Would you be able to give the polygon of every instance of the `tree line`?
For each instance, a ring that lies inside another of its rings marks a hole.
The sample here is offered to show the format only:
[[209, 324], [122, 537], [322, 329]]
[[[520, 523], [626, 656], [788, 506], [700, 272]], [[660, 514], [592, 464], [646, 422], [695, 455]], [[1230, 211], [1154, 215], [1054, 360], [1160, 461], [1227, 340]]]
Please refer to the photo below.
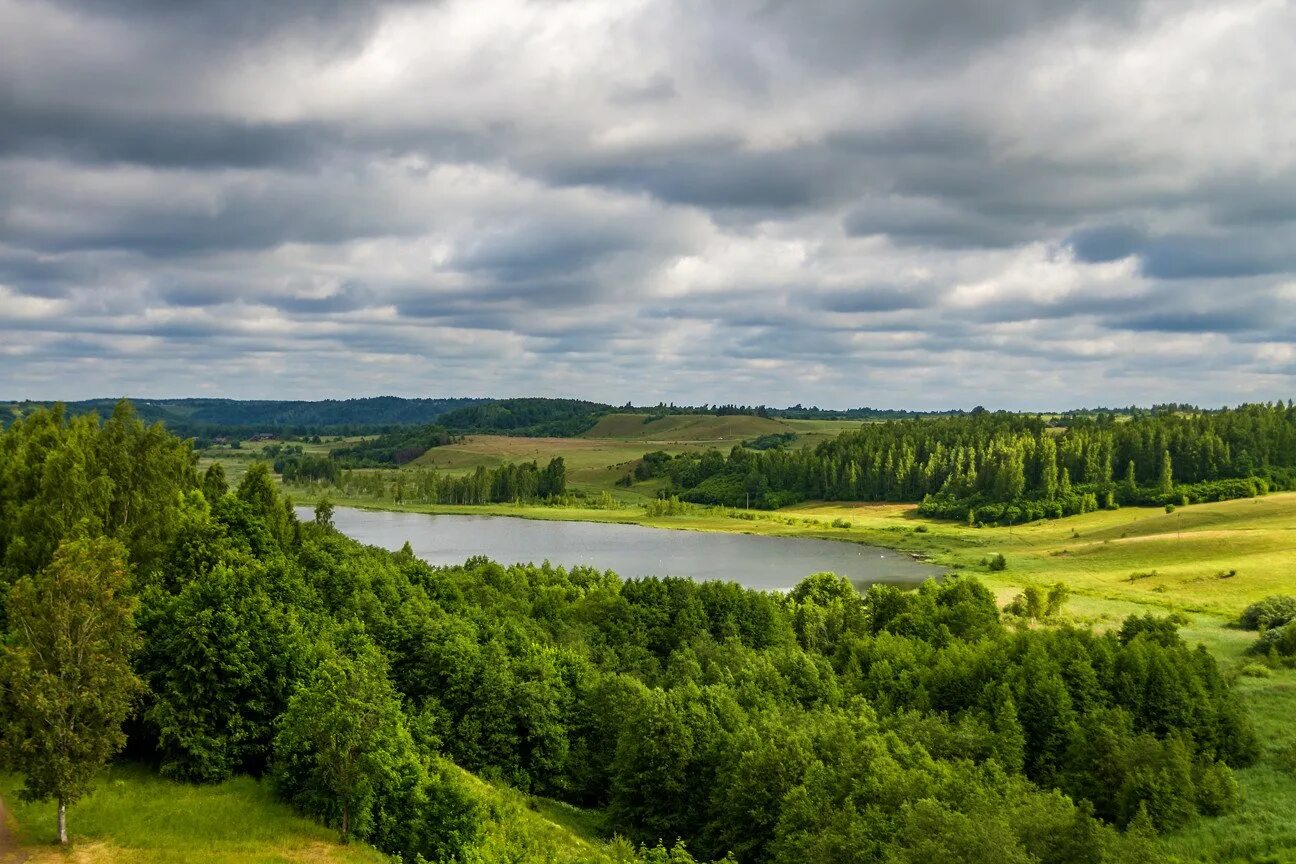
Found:
[[[391, 501], [395, 503], [471, 505], [498, 503], [530, 503], [554, 501], [563, 498], [567, 491], [566, 467], [563, 457], [554, 457], [542, 469], [537, 462], [507, 463], [494, 468], [478, 466], [469, 474], [455, 475], [433, 469], [408, 469], [398, 472], [346, 470], [321, 479], [337, 489], [342, 496]], [[284, 473], [285, 482], [301, 482], [308, 479], [299, 474]]]
[[[1236, 808], [1239, 791], [1231, 770], [1254, 759], [1258, 745], [1240, 702], [1208, 653], [1184, 644], [1173, 619], [1134, 617], [1104, 636], [1065, 625], [1027, 627], [1033, 607], [1056, 619], [1065, 591], [1001, 612], [991, 592], [973, 578], [951, 577], [909, 593], [877, 585], [865, 595], [831, 573], [811, 576], [785, 595], [678, 579], [626, 580], [592, 568], [504, 567], [481, 557], [443, 568], [352, 541], [333, 529], [327, 503], [303, 523], [260, 462], [231, 490], [217, 465], [198, 477], [188, 444], [141, 423], [123, 405], [106, 423], [38, 412], [0, 435], [0, 503], [8, 618], [0, 674], [7, 761], [25, 777], [24, 795], [70, 804], [89, 787], [101, 762], [119, 749], [187, 782], [217, 782], [239, 772], [262, 776], [301, 812], [407, 860], [473, 861], [484, 816], [449, 761], [523, 790], [606, 810], [613, 829], [644, 845], [633, 861], [667, 860], [653, 845], [683, 839], [670, 862], [730, 857], [741, 864], [946, 861], [1071, 862], [1160, 861], [1155, 833]], [[134, 457], [140, 446], [159, 460], [146, 466]]]
[[1191, 414], [1163, 410], [1123, 420], [1111, 415], [1073, 418], [1062, 428], [1039, 416], [975, 411], [965, 416], [872, 423], [809, 448], [756, 451], [746, 448], [662, 458], [663, 454], [650, 454], [636, 470], [635, 479], [664, 475], [670, 482], [666, 492], [696, 503], [772, 508], [807, 499], [922, 502], [927, 515], [990, 522], [1013, 522], [1066, 515], [1123, 504], [1175, 504], [1249, 496], [1296, 486], [1296, 407], [1278, 402]]

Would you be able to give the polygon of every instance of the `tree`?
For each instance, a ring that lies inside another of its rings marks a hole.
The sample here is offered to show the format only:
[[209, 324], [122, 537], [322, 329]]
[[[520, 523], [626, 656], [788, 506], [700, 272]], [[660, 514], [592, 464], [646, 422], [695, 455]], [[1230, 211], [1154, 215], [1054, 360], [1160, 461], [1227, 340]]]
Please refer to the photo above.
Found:
[[100, 538], [62, 542], [51, 564], [34, 577], [24, 577], [11, 588], [6, 602], [11, 630], [3, 652], [2, 676], [10, 721], [4, 735], [11, 765], [24, 776], [23, 799], [32, 801], [57, 800], [59, 841], [67, 844], [66, 807], [87, 792], [97, 771], [126, 743], [122, 726], [142, 685], [131, 669], [130, 656], [140, 642], [133, 621], [133, 602], [127, 593], [126, 549], [116, 541]]
[[334, 510], [334, 506], [329, 498], [326, 496], [320, 499], [317, 503], [314, 512], [314, 519], [317, 524], [330, 528], [334, 527], [333, 518]]
[[1127, 502], [1133, 502], [1137, 497], [1138, 491], [1135, 461], [1131, 459], [1128, 463], [1127, 467], [1126, 476], [1123, 485], [1123, 494]]
[[219, 462], [213, 462], [204, 473], [202, 484], [202, 489], [204, 496], [209, 503], [213, 503], [225, 495], [229, 489], [223, 465]]
[[341, 843], [346, 843], [354, 836], [366, 837], [373, 829], [375, 804], [383, 786], [400, 785], [397, 776], [413, 745], [401, 711], [399, 700], [387, 677], [386, 665], [376, 646], [363, 642], [354, 658], [337, 654], [321, 663], [308, 684], [290, 699], [275, 740], [278, 785], [302, 807], [337, 822]]
[[1168, 450], [1164, 450], [1162, 455], [1158, 478], [1158, 492], [1163, 495], [1170, 495], [1173, 491], [1173, 468], [1171, 456]]

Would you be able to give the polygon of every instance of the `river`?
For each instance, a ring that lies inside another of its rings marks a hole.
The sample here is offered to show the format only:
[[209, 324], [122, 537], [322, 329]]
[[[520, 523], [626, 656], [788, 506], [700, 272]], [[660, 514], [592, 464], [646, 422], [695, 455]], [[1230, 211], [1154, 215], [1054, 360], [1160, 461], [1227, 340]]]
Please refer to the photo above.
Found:
[[[361, 542], [397, 551], [408, 540], [417, 556], [434, 565], [457, 564], [479, 554], [505, 564], [548, 561], [563, 566], [585, 565], [613, 571], [626, 578], [649, 576], [679, 576], [697, 580], [723, 580], [762, 590], [786, 590], [811, 573], [828, 570], [845, 576], [862, 589], [873, 583], [914, 585], [942, 571], [892, 550], [846, 542], [714, 532], [683, 531], [622, 524], [535, 520], [512, 517], [408, 513], [336, 507], [333, 521], [338, 530]], [[297, 508], [300, 518], [311, 519], [311, 508]]]

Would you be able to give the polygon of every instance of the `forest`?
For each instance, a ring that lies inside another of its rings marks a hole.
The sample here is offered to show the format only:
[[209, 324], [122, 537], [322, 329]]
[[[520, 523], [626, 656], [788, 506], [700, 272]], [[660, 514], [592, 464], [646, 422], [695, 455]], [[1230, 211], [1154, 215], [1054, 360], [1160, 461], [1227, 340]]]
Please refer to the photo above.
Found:
[[[636, 860], [676, 862], [1046, 862], [1159, 861], [1156, 834], [1239, 806], [1235, 769], [1256, 759], [1258, 743], [1241, 702], [1209, 653], [1184, 643], [1174, 617], [1136, 616], [1102, 636], [1059, 620], [1065, 587], [1000, 610], [989, 590], [970, 576], [951, 576], [909, 592], [877, 585], [865, 594], [830, 573], [809, 577], [786, 595], [677, 579], [622, 580], [609, 571], [499, 565], [484, 558], [435, 569], [412, 555], [361, 546], [333, 530], [331, 506], [323, 502], [302, 522], [260, 462], [229, 489], [217, 465], [199, 476], [189, 442], [140, 421], [123, 401], [108, 420], [37, 410], [0, 433], [0, 565], [6, 594], [1, 672], [6, 765], [24, 776], [24, 796], [65, 806], [87, 792], [106, 759], [131, 758], [188, 783], [211, 783], [241, 772], [263, 777], [300, 812], [408, 861], [478, 861], [483, 814], [447, 766], [452, 763], [522, 790], [606, 811], [611, 829], [640, 845]], [[1128, 441], [1111, 428], [1092, 430], [1119, 455]], [[1288, 613], [1280, 602], [1251, 616], [1269, 623]], [[536, 482], [557, 482], [552, 463]]]
[[695, 503], [775, 508], [806, 499], [921, 502], [923, 515], [989, 523], [1014, 523], [1130, 504], [1176, 505], [1251, 496], [1296, 485], [1296, 406], [1274, 402], [1217, 411], [1186, 413], [1169, 409], [1126, 418], [1073, 416], [1061, 427], [1037, 415], [975, 412], [962, 416], [872, 423], [807, 449], [735, 447], [727, 456], [718, 452], [646, 457], [633, 479], [668, 478], [667, 493]]
[[[195, 398], [134, 400], [132, 404], [144, 422], [161, 422], [177, 435], [207, 439], [216, 437], [243, 438], [262, 433], [299, 436], [372, 434], [408, 426], [430, 424], [447, 412], [486, 401], [472, 398], [412, 399], [386, 396], [337, 400], [244, 400]], [[55, 403], [27, 401], [0, 402], [0, 425], [42, 408], [53, 408]], [[109, 415], [118, 399], [91, 399], [66, 403], [63, 410], [72, 415], [91, 414]]]

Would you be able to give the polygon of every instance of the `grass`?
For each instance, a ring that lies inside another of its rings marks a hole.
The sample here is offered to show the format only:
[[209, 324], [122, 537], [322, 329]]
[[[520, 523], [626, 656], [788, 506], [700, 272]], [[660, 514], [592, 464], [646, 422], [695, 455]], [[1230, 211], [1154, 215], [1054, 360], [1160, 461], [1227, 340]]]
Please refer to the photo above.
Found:
[[274, 801], [265, 785], [245, 776], [214, 786], [193, 786], [167, 781], [139, 765], [112, 766], [88, 796], [68, 809], [68, 825], [73, 845], [65, 850], [53, 845], [56, 812], [53, 803], [26, 804], [18, 798], [19, 780], [11, 775], [0, 778], [5, 803], [17, 825], [17, 835], [30, 864], [73, 862], [80, 864], [156, 864], [197, 860], [209, 864], [294, 864], [298, 862], [323, 862], [327, 864], [379, 864], [389, 859], [363, 844], [338, 845], [336, 832], [294, 815], [288, 807]]
[[624, 841], [604, 839], [604, 817], [601, 812], [583, 809], [561, 802], [535, 796], [529, 796], [507, 787], [490, 783], [459, 768], [462, 776], [486, 815], [484, 838], [473, 861], [488, 864], [505, 861], [526, 864], [611, 864], [625, 859], [613, 853]]
[[1296, 777], [1279, 767], [1274, 757], [1282, 747], [1296, 745], [1296, 730], [1291, 721], [1296, 715], [1296, 670], [1281, 670], [1268, 679], [1240, 678], [1237, 685], [1247, 703], [1264, 748], [1264, 753], [1257, 765], [1237, 771], [1237, 776], [1244, 795], [1243, 805], [1237, 812], [1213, 819], [1198, 819], [1185, 828], [1165, 838], [1166, 848], [1186, 861], [1213, 862], [1268, 862], [1288, 864], [1296, 859]]
[[[120, 764], [108, 770], [88, 797], [69, 808], [70, 848], [54, 845], [55, 813], [53, 803], [27, 804], [18, 800], [19, 779], [0, 775], [0, 788], [17, 828], [22, 853], [30, 864], [153, 864], [157, 862], [202, 862], [206, 864], [288, 864], [311, 861], [326, 864], [379, 864], [390, 859], [364, 844], [339, 845], [334, 831], [299, 817], [273, 799], [264, 784], [244, 776], [216, 786], [194, 786], [166, 781], [139, 764]], [[524, 864], [608, 864], [621, 859], [613, 854], [619, 841], [603, 840], [603, 814], [494, 785], [461, 769], [456, 769], [484, 814], [484, 837], [473, 862], [509, 861]]]

